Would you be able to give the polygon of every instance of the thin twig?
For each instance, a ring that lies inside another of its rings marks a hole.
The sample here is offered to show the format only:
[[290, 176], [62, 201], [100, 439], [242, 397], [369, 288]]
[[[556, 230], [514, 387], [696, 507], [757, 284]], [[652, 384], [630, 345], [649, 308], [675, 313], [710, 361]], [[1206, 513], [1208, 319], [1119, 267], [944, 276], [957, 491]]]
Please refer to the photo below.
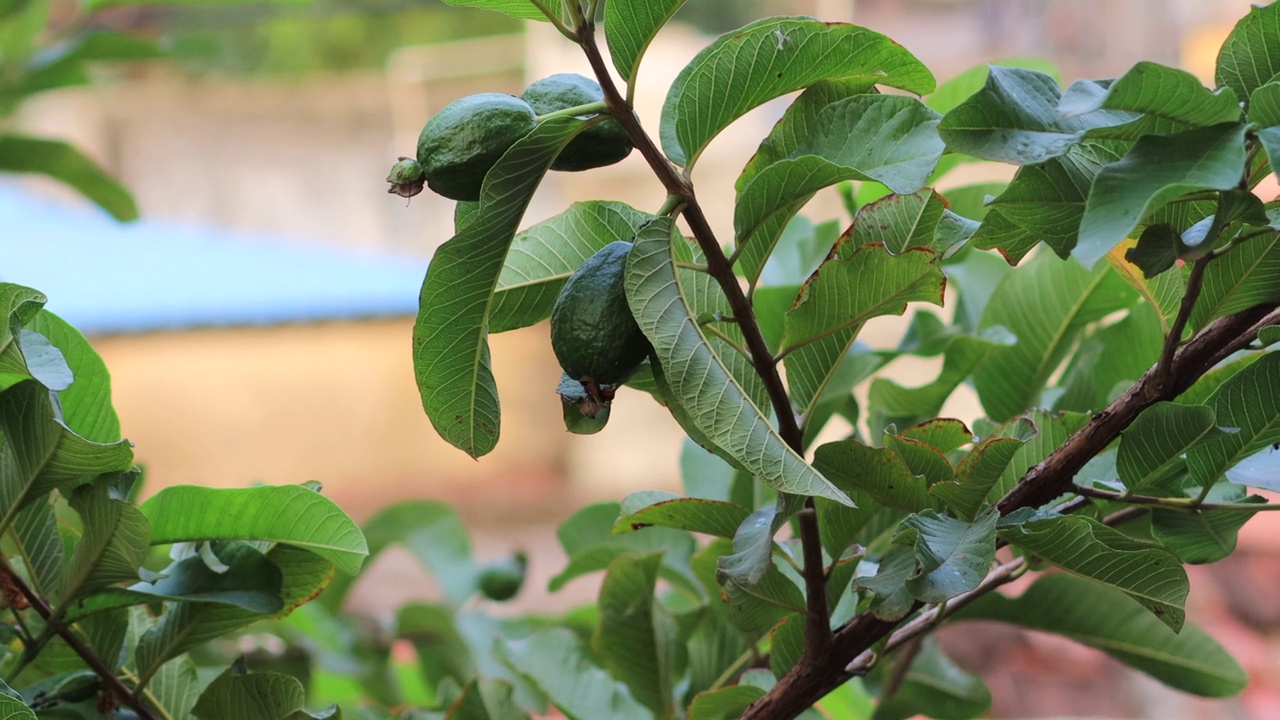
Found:
[[11, 567], [6, 559], [0, 556], [0, 572], [6, 576], [8, 581], [25, 597], [32, 607], [64, 642], [95, 672], [117, 700], [135, 711], [141, 720], [160, 720], [135, 694], [134, 691], [124, 684], [111, 667], [71, 629], [54, 619], [52, 609], [44, 599], [30, 588], [26, 583]]
[[1215, 510], [1260, 512], [1280, 510], [1280, 503], [1212, 503], [1198, 502], [1192, 498], [1173, 498], [1137, 495], [1127, 495], [1097, 488], [1077, 485], [1072, 491], [1082, 496], [1126, 504], [1155, 506], [1165, 509], [1185, 511], [1189, 512]]
[[[1166, 337], [1158, 363], [1155, 377], [1160, 382], [1172, 382], [1172, 363], [1176, 352], [1181, 343], [1181, 338], [1200, 293], [1207, 264], [1216, 256], [1210, 254], [1193, 263], [1187, 282], [1186, 288], [1177, 314]], [[1205, 242], [1211, 242], [1210, 238], [1206, 237]]]

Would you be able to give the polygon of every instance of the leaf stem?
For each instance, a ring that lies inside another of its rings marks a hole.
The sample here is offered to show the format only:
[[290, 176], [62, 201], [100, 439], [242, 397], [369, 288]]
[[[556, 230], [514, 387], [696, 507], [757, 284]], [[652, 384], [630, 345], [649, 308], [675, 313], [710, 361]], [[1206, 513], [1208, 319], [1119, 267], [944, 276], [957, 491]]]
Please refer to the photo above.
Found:
[[116, 699], [136, 712], [141, 720], [160, 720], [115, 673], [113, 669], [69, 627], [52, 620], [52, 610], [45, 599], [31, 589], [9, 564], [7, 559], [0, 555], [0, 574], [25, 597], [35, 611], [49, 624], [48, 629], [57, 634], [100, 678]]
[[738, 674], [758, 656], [754, 644], [730, 664], [716, 679], [708, 689], [708, 692], [717, 690], [723, 687]]
[[548, 7], [543, 0], [529, 0], [551, 23], [560, 33], [573, 42], [578, 43], [579, 39], [576, 33], [563, 23], [561, 18]]
[[703, 330], [712, 334], [727, 344], [750, 361], [751, 357], [750, 353], [736, 341], [721, 330], [711, 323], [700, 324]]
[[[1137, 495], [1128, 495], [1105, 490], [1099, 488], [1077, 485], [1072, 489], [1076, 494], [1087, 497], [1125, 504], [1155, 506], [1165, 509], [1193, 512], [1212, 510], [1244, 511], [1255, 512], [1280, 510], [1280, 503], [1205, 503], [1199, 498], [1171, 498]], [[1203, 491], [1200, 495], [1208, 495]]]
[[607, 104], [603, 101], [596, 101], [591, 103], [565, 108], [542, 115], [536, 116], [536, 122], [540, 123], [552, 118], [563, 117], [572, 117], [582, 115], [588, 115], [605, 113], [608, 108]]

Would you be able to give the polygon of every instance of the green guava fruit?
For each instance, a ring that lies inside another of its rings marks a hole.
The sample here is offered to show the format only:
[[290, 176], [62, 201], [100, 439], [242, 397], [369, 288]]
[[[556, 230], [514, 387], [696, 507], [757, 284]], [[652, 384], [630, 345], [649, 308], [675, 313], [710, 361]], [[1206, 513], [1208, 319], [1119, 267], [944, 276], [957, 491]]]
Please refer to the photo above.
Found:
[[527, 566], [527, 556], [522, 552], [518, 552], [510, 558], [493, 563], [482, 570], [478, 579], [478, 585], [481, 592], [488, 599], [500, 602], [506, 601], [516, 596], [522, 587], [525, 578]]
[[422, 167], [428, 187], [444, 197], [462, 201], [474, 201], [479, 199], [484, 178], [501, 156], [517, 141], [536, 127], [536, 114], [528, 103], [514, 96], [496, 93], [482, 93], [462, 98], [448, 105], [428, 121], [421, 131], [417, 148], [417, 161]]
[[[551, 166], [554, 171], [580, 171], [617, 163], [629, 155], [633, 146], [627, 133], [617, 121], [610, 119], [592, 126], [575, 137], [561, 152]], [[536, 81], [523, 92], [522, 98], [531, 105], [538, 116], [604, 100], [603, 92], [597, 82], [579, 74], [561, 73]]]
[[567, 376], [584, 384], [615, 385], [625, 380], [648, 356], [652, 348], [632, 315], [625, 296], [624, 281], [626, 258], [632, 247], [630, 242], [616, 241], [607, 245], [585, 261], [568, 279], [557, 299], [551, 317], [551, 340], [554, 353]]

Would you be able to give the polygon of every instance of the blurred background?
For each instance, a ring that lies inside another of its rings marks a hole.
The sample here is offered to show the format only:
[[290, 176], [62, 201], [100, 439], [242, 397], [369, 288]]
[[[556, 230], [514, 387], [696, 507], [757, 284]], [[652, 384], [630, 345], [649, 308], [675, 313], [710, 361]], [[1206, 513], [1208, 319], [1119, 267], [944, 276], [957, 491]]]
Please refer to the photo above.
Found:
[[[385, 174], [398, 155], [412, 155], [420, 127], [439, 107], [474, 91], [512, 92], [554, 72], [587, 72], [585, 61], [546, 24], [521, 22], [432, 0], [317, 0], [303, 4], [163, 5], [102, 11], [94, 22], [156, 38], [171, 57], [162, 63], [111, 65], [85, 87], [44, 94], [22, 105], [10, 122], [28, 133], [68, 140], [85, 151], [135, 194], [144, 219], [121, 226], [50, 181], [9, 175], [0, 180], [0, 279], [37, 287], [50, 296], [49, 306], [88, 334], [112, 372], [116, 407], [148, 475], [149, 492], [178, 482], [222, 486], [320, 480], [331, 497], [360, 521], [395, 500], [429, 497], [458, 507], [483, 558], [525, 547], [534, 557], [522, 607], [561, 608], [594, 596], [592, 581], [578, 581], [556, 596], [545, 594], [545, 579], [561, 568], [553, 528], [579, 506], [646, 488], [678, 490], [682, 433], [664, 412], [638, 393], [620, 394], [607, 429], [591, 438], [562, 434], [556, 368], [543, 325], [490, 338], [503, 408], [503, 435], [496, 451], [476, 462], [439, 440], [421, 410], [408, 352], [418, 287], [432, 250], [452, 235], [452, 203], [427, 192], [407, 201], [386, 193]], [[1183, 67], [1210, 83], [1217, 46], [1250, 5], [1242, 0], [691, 0], [649, 50], [640, 77], [638, 112], [652, 129], [670, 79], [712, 36], [767, 14], [803, 14], [864, 25], [888, 35], [920, 57], [942, 81], [976, 64], [1034, 55], [1056, 62], [1065, 84], [1079, 77], [1115, 77], [1141, 58]], [[1254, 682], [1243, 698], [1214, 704], [1189, 701], [1074, 645], [992, 626], [943, 637], [961, 664], [984, 675], [996, 698], [994, 717], [1061, 715], [1168, 718], [1280, 718], [1280, 606], [1264, 600], [1280, 592], [1280, 532], [1263, 519], [1245, 527], [1241, 551], [1215, 566], [1193, 568], [1192, 613], [1250, 669]], [[583, 174], [550, 174], [531, 206], [526, 225], [555, 214], [577, 199], [615, 199], [656, 210], [665, 195], [636, 154], [617, 165]], [[785, 105], [779, 101], [752, 112], [714, 142], [694, 177], [714, 225], [728, 236], [732, 218], [732, 180]], [[393, 552], [372, 566], [352, 599], [358, 612], [383, 613], [410, 597], [431, 597], [434, 582]], [[892, 364], [888, 375], [913, 386], [933, 377], [938, 365], [919, 360]], [[895, 346], [905, 324], [893, 319], [868, 326], [863, 338], [875, 347]], [[846, 218], [833, 194], [820, 196], [806, 212], [815, 220]], [[1009, 168], [973, 165], [948, 183], [1009, 177]], [[962, 395], [943, 412], [970, 421], [981, 412]], [[1050, 666], [1057, 673], [1051, 685], [1033, 679]]]

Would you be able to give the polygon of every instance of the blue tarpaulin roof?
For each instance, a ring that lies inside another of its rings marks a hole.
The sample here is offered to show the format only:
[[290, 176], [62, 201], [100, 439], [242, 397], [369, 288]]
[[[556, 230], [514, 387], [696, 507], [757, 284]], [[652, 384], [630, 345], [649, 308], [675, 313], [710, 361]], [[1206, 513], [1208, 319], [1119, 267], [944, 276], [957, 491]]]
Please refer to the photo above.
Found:
[[59, 204], [0, 184], [0, 280], [33, 287], [50, 297], [47, 307], [87, 334], [125, 333], [411, 315], [416, 312], [418, 292], [427, 261], [419, 258], [362, 252], [151, 220], [122, 225], [97, 209]]

